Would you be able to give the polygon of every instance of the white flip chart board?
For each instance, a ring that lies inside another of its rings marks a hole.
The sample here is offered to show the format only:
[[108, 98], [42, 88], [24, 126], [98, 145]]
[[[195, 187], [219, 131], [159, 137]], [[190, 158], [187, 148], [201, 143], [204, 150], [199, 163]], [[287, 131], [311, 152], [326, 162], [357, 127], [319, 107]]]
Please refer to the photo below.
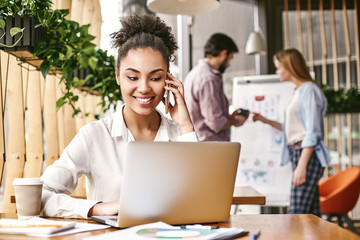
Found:
[[[291, 178], [292, 174], [290, 163], [282, 167], [280, 165], [281, 156], [280, 141], [282, 133], [269, 125], [259, 122], [252, 121], [252, 113], [242, 127], [232, 127], [231, 134], [231, 141], [236, 141], [242, 144], [241, 150], [236, 185], [249, 185], [266, 195], [266, 202], [289, 202]], [[283, 123], [285, 109], [293, 94], [295, 86], [292, 82], [280, 82], [278, 75], [259, 75], [255, 76], [234, 77], [233, 81], [233, 108], [244, 108], [250, 110], [250, 112], [258, 112], [270, 119]]]

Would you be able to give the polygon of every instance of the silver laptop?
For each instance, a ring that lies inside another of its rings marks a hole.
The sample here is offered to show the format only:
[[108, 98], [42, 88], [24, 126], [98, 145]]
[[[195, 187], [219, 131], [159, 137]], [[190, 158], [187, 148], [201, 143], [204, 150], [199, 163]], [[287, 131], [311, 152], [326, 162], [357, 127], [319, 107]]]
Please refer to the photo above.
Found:
[[158, 221], [162, 221], [166, 223], [176, 225], [227, 221], [229, 218], [241, 144], [226, 142], [158, 142], [136, 141], [128, 144], [121, 190], [119, 211], [117, 216], [94, 216], [93, 219], [112, 226], [123, 228]]

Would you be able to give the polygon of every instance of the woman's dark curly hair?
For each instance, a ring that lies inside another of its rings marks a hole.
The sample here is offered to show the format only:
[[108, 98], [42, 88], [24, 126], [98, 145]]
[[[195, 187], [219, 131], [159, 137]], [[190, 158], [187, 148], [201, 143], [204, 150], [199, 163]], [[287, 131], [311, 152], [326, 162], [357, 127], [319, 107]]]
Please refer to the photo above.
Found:
[[112, 46], [118, 49], [117, 65], [115, 66], [118, 68], [120, 64], [121, 59], [127, 54], [129, 50], [133, 49], [150, 47], [155, 50], [157, 50], [163, 55], [164, 60], [169, 67], [169, 62], [174, 60], [174, 52], [178, 47], [176, 43], [175, 39], [171, 31], [171, 27], [167, 26], [159, 17], [152, 15], [131, 15], [121, 20], [122, 28], [117, 32], [115, 32], [110, 35], [112, 39]]

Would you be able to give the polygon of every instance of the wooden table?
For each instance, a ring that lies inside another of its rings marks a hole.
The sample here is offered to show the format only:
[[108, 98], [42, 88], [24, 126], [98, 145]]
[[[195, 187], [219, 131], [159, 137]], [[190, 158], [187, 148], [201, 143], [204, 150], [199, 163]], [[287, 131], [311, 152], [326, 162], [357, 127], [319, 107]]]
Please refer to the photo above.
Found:
[[360, 236], [357, 235], [346, 229], [341, 228], [337, 224], [329, 222], [311, 214], [271, 214], [263, 215], [256, 214], [252, 215], [232, 215], [229, 223], [218, 224], [217, 226], [224, 227], [233, 227], [242, 228], [247, 231], [251, 231], [249, 236], [238, 238], [245, 240], [251, 239], [251, 234], [255, 232], [259, 229], [261, 230], [261, 234], [258, 240], [277, 240], [281, 239], [288, 240], [301, 240], [305, 239], [318, 240], [359, 240]]
[[[257, 229], [261, 229], [261, 234], [258, 240], [280, 240], [278, 239], [291, 240], [309, 239], [314, 240], [359, 240], [360, 236], [357, 235], [346, 229], [344, 229], [333, 223], [328, 222], [316, 216], [308, 214], [299, 214], [295, 215], [291, 214], [284, 214], [262, 215], [232, 215], [229, 222], [226, 222], [218, 224], [211, 224], [212, 226], [229, 227], [242, 228], [251, 233], [247, 236], [241, 237], [236, 239], [247, 240], [251, 239], [251, 234], [255, 232]], [[61, 236], [49, 238], [51, 240], [79, 240], [85, 237], [113, 231], [118, 229], [110, 228], [109, 229], [99, 230]], [[15, 240], [34, 240], [39, 238], [22, 235], [0, 235], [0, 240], [12, 239]], [[11, 215], [1, 214], [0, 217], [9, 218], [17, 215]], [[95, 222], [91, 220], [74, 220], [77, 221], [86, 221], [91, 223]]]
[[234, 188], [233, 200], [232, 204], [236, 205], [243, 204], [253, 204], [264, 205], [266, 201], [266, 197], [250, 186], [239, 186]]

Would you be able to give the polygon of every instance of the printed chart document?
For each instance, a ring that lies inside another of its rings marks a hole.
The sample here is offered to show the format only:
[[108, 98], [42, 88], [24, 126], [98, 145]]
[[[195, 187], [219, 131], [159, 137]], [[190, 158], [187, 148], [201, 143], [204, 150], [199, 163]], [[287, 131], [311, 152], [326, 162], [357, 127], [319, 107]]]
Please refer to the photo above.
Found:
[[155, 223], [141, 225], [125, 229], [107, 233], [83, 238], [85, 240], [114, 240], [118, 239], [137, 240], [151, 240], [160, 239], [164, 240], [169, 239], [180, 239], [203, 240], [208, 240], [215, 239], [219, 240], [232, 239], [239, 236], [249, 234], [242, 229], [236, 228], [218, 228], [214, 229], [209, 226], [190, 225], [185, 228], [176, 226], [169, 225], [160, 221]]

